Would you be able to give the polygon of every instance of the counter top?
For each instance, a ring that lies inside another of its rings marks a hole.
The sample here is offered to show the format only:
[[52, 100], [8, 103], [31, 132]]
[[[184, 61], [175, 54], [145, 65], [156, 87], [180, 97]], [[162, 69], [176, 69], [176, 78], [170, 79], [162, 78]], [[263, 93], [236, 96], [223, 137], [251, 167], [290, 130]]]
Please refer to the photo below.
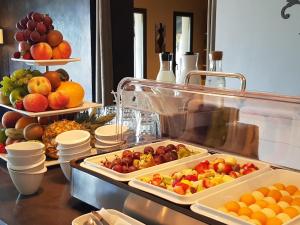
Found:
[[70, 184], [64, 176], [59, 166], [49, 168], [44, 178], [38, 193], [30, 196], [23, 196], [19, 194], [11, 180], [6, 167], [6, 163], [4, 161], [0, 161], [0, 224], [17, 225], [63, 225], [70, 224], [73, 219], [94, 209], [93, 207], [71, 197], [70, 192]]

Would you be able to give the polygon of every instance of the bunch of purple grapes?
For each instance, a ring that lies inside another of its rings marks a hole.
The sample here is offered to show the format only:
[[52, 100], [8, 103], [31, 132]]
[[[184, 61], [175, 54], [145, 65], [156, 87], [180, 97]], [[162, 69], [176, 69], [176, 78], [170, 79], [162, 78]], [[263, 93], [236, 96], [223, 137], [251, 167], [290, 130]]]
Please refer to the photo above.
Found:
[[52, 18], [46, 14], [46, 15], [36, 12], [30, 12], [27, 16], [20, 20], [16, 25], [16, 27], [18, 30], [15, 34], [15, 40], [19, 42], [26, 41], [31, 45], [35, 44], [39, 42], [46, 42], [47, 40], [47, 34], [49, 31], [54, 29], [53, 22]]

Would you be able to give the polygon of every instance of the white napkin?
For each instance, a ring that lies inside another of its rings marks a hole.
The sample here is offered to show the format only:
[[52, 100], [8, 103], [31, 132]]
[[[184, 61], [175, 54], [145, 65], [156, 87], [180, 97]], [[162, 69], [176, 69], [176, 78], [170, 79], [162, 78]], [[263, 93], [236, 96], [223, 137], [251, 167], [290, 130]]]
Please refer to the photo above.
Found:
[[110, 224], [108, 225], [130, 225], [130, 223], [129, 223], [117, 216], [110, 214], [106, 209], [102, 208], [99, 212], [99, 213], [103, 218], [105, 220]]

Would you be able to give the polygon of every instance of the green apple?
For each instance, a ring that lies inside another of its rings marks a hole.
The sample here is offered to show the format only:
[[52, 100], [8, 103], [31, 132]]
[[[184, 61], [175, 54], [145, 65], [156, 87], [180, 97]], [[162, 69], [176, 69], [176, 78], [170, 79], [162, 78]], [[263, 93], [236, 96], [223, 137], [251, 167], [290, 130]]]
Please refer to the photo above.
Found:
[[15, 106], [15, 103], [22, 100], [28, 93], [27, 88], [25, 87], [19, 87], [15, 89], [10, 93], [9, 99], [12, 105]]
[[5, 96], [1, 91], [0, 93], [0, 102], [1, 104], [10, 105], [11, 104], [8, 96]]

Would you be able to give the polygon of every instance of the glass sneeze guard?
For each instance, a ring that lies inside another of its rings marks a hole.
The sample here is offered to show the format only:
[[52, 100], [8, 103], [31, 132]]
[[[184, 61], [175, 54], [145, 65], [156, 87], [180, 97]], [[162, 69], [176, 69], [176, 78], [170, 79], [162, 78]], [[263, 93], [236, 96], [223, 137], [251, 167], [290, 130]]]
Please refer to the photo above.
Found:
[[[122, 101], [121, 107], [120, 124], [126, 123], [133, 132], [132, 142], [140, 143], [165, 138], [175, 139], [203, 146], [217, 152], [226, 152], [261, 160], [272, 164], [290, 168], [300, 170], [300, 97], [284, 96], [253, 92], [244, 92], [212, 88], [194, 85], [181, 85], [129, 78], [124, 78], [118, 85], [118, 94]], [[125, 116], [124, 112], [127, 112], [127, 117]]]

